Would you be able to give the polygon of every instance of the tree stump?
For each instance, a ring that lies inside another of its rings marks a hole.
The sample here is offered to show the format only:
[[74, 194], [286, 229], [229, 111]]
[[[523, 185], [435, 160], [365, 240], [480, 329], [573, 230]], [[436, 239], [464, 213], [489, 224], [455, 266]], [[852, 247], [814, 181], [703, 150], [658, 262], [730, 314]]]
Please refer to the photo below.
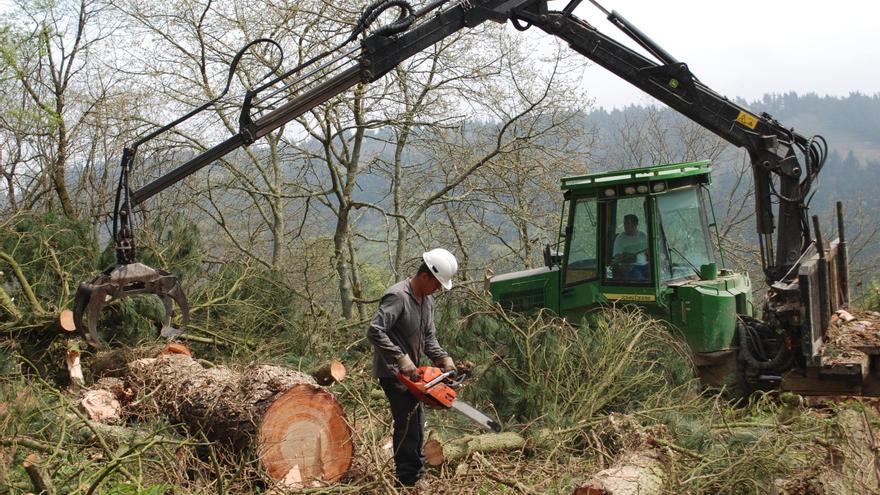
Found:
[[209, 439], [219, 441], [235, 449], [254, 447], [265, 470], [274, 479], [285, 484], [304, 483], [316, 480], [337, 481], [350, 467], [353, 456], [352, 433], [346, 421], [345, 414], [333, 395], [315, 384], [314, 380], [306, 374], [275, 366], [253, 365], [240, 372], [221, 366], [206, 368], [186, 355], [172, 354], [136, 360], [128, 365], [127, 384], [149, 399], [142, 404], [152, 409], [136, 411], [141, 414], [159, 413], [172, 421], [184, 423], [191, 429], [204, 432]]

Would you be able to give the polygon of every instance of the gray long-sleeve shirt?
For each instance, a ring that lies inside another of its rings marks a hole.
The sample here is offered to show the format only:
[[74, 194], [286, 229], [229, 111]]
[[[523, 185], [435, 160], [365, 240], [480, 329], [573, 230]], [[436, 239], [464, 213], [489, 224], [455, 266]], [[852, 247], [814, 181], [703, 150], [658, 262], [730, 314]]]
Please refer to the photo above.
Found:
[[367, 337], [374, 349], [373, 364], [373, 376], [383, 378], [395, 377], [398, 370], [397, 360], [405, 352], [417, 366], [422, 352], [434, 362], [449, 355], [437, 342], [434, 320], [434, 301], [432, 296], [424, 296], [420, 305], [416, 300], [410, 284], [410, 279], [406, 279], [388, 288], [381, 299], [379, 307], [367, 331]]

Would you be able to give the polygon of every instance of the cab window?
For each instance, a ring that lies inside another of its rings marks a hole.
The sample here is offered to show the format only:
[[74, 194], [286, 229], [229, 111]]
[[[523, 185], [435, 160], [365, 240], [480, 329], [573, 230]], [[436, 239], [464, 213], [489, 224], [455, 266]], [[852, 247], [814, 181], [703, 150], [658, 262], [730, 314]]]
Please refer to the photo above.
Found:
[[572, 284], [597, 278], [597, 203], [595, 198], [583, 198], [575, 200], [570, 226], [570, 243], [568, 249], [568, 261], [565, 274], [565, 284]]
[[662, 281], [666, 281], [697, 276], [700, 266], [714, 261], [713, 252], [700, 187], [691, 187], [656, 196], [661, 228], [660, 243], [660, 275]]

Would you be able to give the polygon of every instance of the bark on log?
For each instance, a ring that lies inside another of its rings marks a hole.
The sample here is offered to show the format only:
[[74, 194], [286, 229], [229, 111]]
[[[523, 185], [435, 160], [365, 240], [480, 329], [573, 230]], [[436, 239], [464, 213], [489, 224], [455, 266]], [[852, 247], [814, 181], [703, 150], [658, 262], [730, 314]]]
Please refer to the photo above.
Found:
[[308, 482], [313, 480], [336, 481], [350, 468], [353, 456], [352, 434], [342, 409], [333, 395], [317, 385], [309, 375], [275, 366], [253, 365], [240, 372], [221, 366], [205, 368], [188, 356], [176, 354], [138, 360], [128, 364], [127, 383], [141, 394], [160, 413], [172, 421], [184, 423], [193, 429], [202, 430], [209, 438], [239, 449], [253, 445], [266, 472], [277, 481]]
[[165, 343], [156, 342], [151, 344], [135, 347], [121, 347], [100, 351], [90, 358], [88, 362], [92, 380], [96, 382], [102, 378], [125, 378], [129, 373], [127, 368], [129, 363], [145, 358], [152, 358], [167, 354], [191, 354], [187, 346], [179, 342]]
[[309, 373], [321, 386], [328, 386], [342, 381], [346, 376], [347, 372], [345, 366], [340, 362], [336, 360], [331, 360], [331, 361], [310, 371]]
[[475, 452], [485, 453], [490, 452], [521, 450], [526, 444], [525, 439], [519, 434], [512, 432], [506, 432], [498, 434], [491, 433], [479, 435], [467, 436], [443, 442], [434, 437], [425, 442], [424, 451], [428, 465], [439, 466], [445, 463], [456, 462]]
[[660, 495], [665, 473], [659, 454], [652, 450], [631, 453], [625, 456], [613, 466], [597, 473], [587, 482], [574, 490], [573, 495]]

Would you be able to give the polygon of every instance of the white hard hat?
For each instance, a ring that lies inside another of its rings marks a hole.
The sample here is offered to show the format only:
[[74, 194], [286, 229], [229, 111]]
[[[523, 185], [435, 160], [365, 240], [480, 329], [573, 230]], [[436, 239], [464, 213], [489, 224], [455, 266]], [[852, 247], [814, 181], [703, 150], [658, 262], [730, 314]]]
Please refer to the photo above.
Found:
[[434, 276], [447, 291], [452, 288], [452, 279], [456, 273], [458, 268], [458, 264], [454, 255], [448, 251], [442, 248], [436, 248], [422, 254], [422, 259]]

